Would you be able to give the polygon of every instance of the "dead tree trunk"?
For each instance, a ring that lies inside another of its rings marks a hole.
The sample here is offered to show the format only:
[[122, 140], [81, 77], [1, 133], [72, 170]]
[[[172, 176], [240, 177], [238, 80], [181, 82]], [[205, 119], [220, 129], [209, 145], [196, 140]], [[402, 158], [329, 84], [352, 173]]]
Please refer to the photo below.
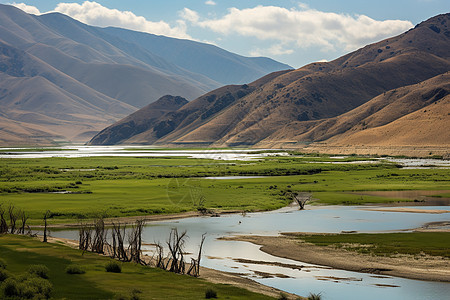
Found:
[[88, 251], [90, 247], [91, 244], [92, 228], [87, 225], [88, 224], [80, 223], [79, 232], [79, 249], [84, 251]]
[[5, 212], [5, 210], [1, 204], [0, 205], [0, 234], [4, 234], [8, 232], [9, 228], [4, 216]]
[[20, 213], [21, 223], [22, 221], [21, 226], [18, 231], [19, 234], [25, 234], [25, 230], [27, 226], [26, 223], [29, 217], [28, 216], [25, 212], [26, 211], [20, 210], [19, 215]]
[[206, 234], [203, 234], [202, 237], [200, 245], [198, 254], [197, 259], [191, 258], [191, 265], [187, 273], [188, 274], [197, 277], [200, 275], [200, 265], [202, 250], [203, 244], [206, 237]]
[[106, 237], [105, 230], [105, 226], [103, 217], [100, 217], [94, 221], [94, 238], [92, 242], [91, 249], [91, 251], [97, 253], [102, 254], [104, 253], [104, 249]]
[[44, 233], [43, 242], [47, 243], [47, 232], [48, 234], [47, 225], [47, 219], [51, 216], [51, 212], [48, 210], [47, 210], [44, 215], [43, 220], [44, 218]]
[[115, 248], [114, 252], [116, 257], [120, 260], [125, 261], [129, 261], [128, 257], [127, 252], [125, 249], [124, 244], [125, 230], [126, 226], [124, 224], [123, 228], [120, 223], [112, 223], [113, 229], [112, 227], [113, 237], [113, 247]]
[[157, 243], [156, 245], [157, 255], [156, 267], [162, 269], [166, 270], [166, 268], [164, 262], [164, 257], [163, 248], [161, 244]]
[[143, 220], [137, 220], [135, 224], [132, 228], [132, 230], [129, 237], [129, 246], [130, 260], [136, 263], [144, 264], [144, 263], [141, 258], [142, 235], [142, 233], [144, 224], [145, 226], [145, 221]]
[[10, 226], [9, 224], [10, 229], [10, 233], [13, 234], [15, 233], [16, 228], [17, 214], [16, 214], [14, 205], [11, 204], [8, 209], [8, 211], [10, 222]]
[[[176, 228], [172, 229], [169, 237], [169, 241], [167, 243], [169, 248], [170, 256], [166, 269], [167, 269], [171, 272], [178, 273], [184, 273], [185, 269], [184, 254], [184, 244], [186, 236], [186, 231], [180, 234]], [[170, 264], [170, 268], [168, 268], [169, 262]]]
[[300, 210], [303, 210], [305, 206], [306, 203], [311, 200], [311, 194], [309, 193], [295, 193], [291, 195], [298, 204]]

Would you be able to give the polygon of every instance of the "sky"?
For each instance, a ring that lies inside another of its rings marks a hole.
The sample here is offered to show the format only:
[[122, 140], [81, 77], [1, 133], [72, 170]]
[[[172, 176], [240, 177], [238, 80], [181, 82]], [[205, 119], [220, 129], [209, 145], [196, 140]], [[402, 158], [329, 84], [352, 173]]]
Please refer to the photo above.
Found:
[[109, 0], [84, 1], [26, 0], [18, 2], [0, 0], [1, 4], [12, 4], [29, 13], [40, 14], [51, 12], [60, 12], [89, 25], [104, 27], [110, 26], [121, 27], [149, 33], [210, 43], [232, 52], [245, 56], [265, 56], [290, 65], [295, 68], [317, 61], [329, 61], [366, 45], [404, 32], [421, 22], [438, 14], [450, 12], [450, 0], [379, 0], [375, 1], [361, 0], [281, 0], [277, 1], [251, 0]]

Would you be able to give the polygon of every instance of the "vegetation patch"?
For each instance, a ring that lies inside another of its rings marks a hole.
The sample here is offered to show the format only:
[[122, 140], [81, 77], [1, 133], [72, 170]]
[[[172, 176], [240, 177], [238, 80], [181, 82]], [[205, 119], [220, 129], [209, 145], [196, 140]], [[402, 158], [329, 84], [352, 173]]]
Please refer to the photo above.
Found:
[[412, 233], [391, 233], [369, 234], [338, 234], [316, 235], [300, 235], [298, 238], [307, 242], [322, 246], [331, 246], [361, 253], [380, 256], [391, 256], [399, 254], [403, 254], [419, 256], [428, 255], [450, 258], [450, 232], [414, 232]]

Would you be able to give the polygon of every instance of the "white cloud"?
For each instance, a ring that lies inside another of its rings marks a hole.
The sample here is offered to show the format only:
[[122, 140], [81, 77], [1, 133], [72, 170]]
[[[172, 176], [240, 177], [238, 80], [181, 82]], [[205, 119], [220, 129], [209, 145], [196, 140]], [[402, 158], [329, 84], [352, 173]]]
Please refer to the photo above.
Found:
[[27, 13], [36, 15], [40, 15], [41, 13], [37, 7], [25, 4], [26, 3], [15, 3], [15, 2], [11, 4], [11, 5], [16, 7]]
[[183, 17], [183, 19], [193, 23], [197, 23], [199, 21], [199, 17], [198, 13], [188, 8], [184, 8], [179, 14], [182, 19]]
[[207, 5], [212, 5], [212, 6], [216, 5], [216, 2], [212, 1], [213, 0], [209, 0], [204, 3]]
[[160, 35], [170, 36], [171, 37], [192, 39], [186, 32], [186, 25], [184, 21], [177, 22], [176, 26], [171, 26], [167, 23], [163, 21], [156, 22], [150, 21], [141, 16], [137, 16], [133, 13], [129, 11], [122, 11], [115, 9], [110, 9], [95, 2], [86, 1], [81, 4], [75, 3], [59, 3], [56, 7], [54, 11], [65, 14], [81, 22], [91, 25], [104, 27], [111, 26], [119, 27]]
[[[300, 11], [294, 8], [290, 9], [273, 6], [260, 6], [244, 9], [230, 8], [227, 14], [220, 18], [202, 19], [184, 18], [194, 25], [225, 35], [237, 34], [243, 36], [252, 37], [262, 40], [269, 40], [302, 48], [313, 46], [318, 46], [324, 51], [341, 49], [352, 50], [372, 42], [401, 33], [412, 27], [412, 23], [408, 21], [394, 20], [378, 21], [364, 15], [353, 16], [319, 11], [308, 8], [300, 4]], [[272, 52], [283, 52], [281, 48], [273, 47]], [[192, 16], [194, 11], [189, 11]]]

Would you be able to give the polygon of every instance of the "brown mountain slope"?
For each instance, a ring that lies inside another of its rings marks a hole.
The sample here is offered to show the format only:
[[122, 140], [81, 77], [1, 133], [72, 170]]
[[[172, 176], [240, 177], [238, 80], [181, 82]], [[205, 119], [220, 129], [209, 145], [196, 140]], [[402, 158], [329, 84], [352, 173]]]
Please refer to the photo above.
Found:
[[150, 104], [121, 120], [99, 132], [89, 143], [92, 145], [110, 145], [120, 143], [132, 136], [137, 135], [147, 130], [154, 125], [155, 121], [164, 115], [177, 110], [188, 103], [187, 99], [177, 96], [177, 97], [166, 95], [157, 100], [157, 101]]
[[[128, 139], [121, 140], [120, 143], [152, 143], [161, 138], [170, 138], [173, 132], [181, 135], [193, 128], [205, 123], [213, 116], [227, 107], [231, 105], [239, 99], [256, 90], [274, 78], [289, 71], [279, 71], [261, 78], [254, 82], [247, 85], [235, 85], [225, 86], [208, 93], [189, 103], [183, 106], [177, 111], [170, 112], [161, 117], [146, 131], [134, 135], [130, 135]], [[102, 144], [103, 137], [100, 139], [96, 136], [88, 143], [93, 145]], [[138, 111], [140, 117], [146, 114], [145, 110]], [[129, 119], [134, 119], [136, 115], [131, 115]], [[114, 123], [111, 127], [117, 126]], [[226, 131], [226, 128], [221, 129]]]
[[[328, 63], [313, 63], [297, 70], [275, 73], [249, 85], [224, 87], [198, 98], [177, 111], [164, 115], [151, 129], [131, 137], [124, 142], [175, 145], [184, 145], [202, 144], [220, 146], [253, 145], [264, 147], [274, 145], [279, 145], [281, 141], [307, 142], [326, 139], [350, 129], [354, 124], [364, 120], [380, 126], [398, 119], [443, 96], [432, 91], [434, 85], [442, 87], [442, 82], [448, 80], [447, 75], [429, 82], [420, 87], [416, 94], [407, 89], [402, 92], [406, 95], [403, 102], [397, 101], [395, 97], [380, 98], [367, 106], [361, 106], [377, 96], [392, 90], [420, 83], [450, 70], [450, 13], [431, 18], [405, 33], [365, 47]], [[358, 113], [344, 114], [359, 107]], [[379, 115], [369, 118], [370, 114], [379, 110]], [[390, 103], [389, 107], [384, 110], [380, 109]], [[423, 96], [425, 100], [416, 100]], [[433, 94], [427, 98], [426, 93]], [[340, 119], [332, 119], [342, 115]]]
[[[384, 145], [389, 136], [380, 135], [376, 138], [368, 133], [375, 132], [383, 126], [399, 126], [393, 124], [403, 124], [404, 118], [422, 109], [429, 111], [432, 106], [433, 110], [446, 108], [445, 100], [450, 93], [450, 73], [448, 72], [414, 85], [408, 86], [386, 92], [376, 97], [364, 104], [348, 112], [337, 117], [311, 122], [293, 122], [259, 143], [258, 146], [280, 146], [304, 142], [323, 141], [327, 144], [333, 145], [337, 144], [374, 145]], [[450, 122], [449, 115], [445, 116], [449, 110], [444, 111], [442, 122], [437, 118], [430, 118], [428, 122], [430, 128], [434, 128], [435, 133], [428, 136], [429, 145], [446, 144], [450, 143], [439, 132], [446, 127], [439, 127], [446, 122]], [[396, 140], [401, 145], [400, 141], [409, 139], [413, 136], [419, 136], [417, 131], [422, 129], [409, 122], [410, 128], [403, 126], [404, 131], [391, 131], [392, 139]], [[426, 139], [410, 139], [410, 145], [418, 144]], [[437, 138], [440, 134], [442, 138]], [[356, 137], [360, 138], [359, 142]]]
[[[208, 95], [202, 96], [172, 115], [171, 124], [158, 134], [153, 134], [157, 127], [129, 139], [136, 143], [153, 143], [179, 145], [203, 143], [217, 146], [254, 145], [263, 140], [267, 140], [279, 130], [297, 130], [299, 126], [291, 127], [299, 121], [304, 131], [326, 118], [332, 118], [347, 112], [365, 103], [376, 96], [393, 89], [421, 82], [450, 70], [450, 14], [445, 14], [427, 20], [406, 33], [368, 46], [328, 63], [315, 63], [293, 71], [276, 74], [256, 87], [249, 85], [253, 90], [237, 98], [222, 107], [218, 104], [221, 100], [208, 98]], [[217, 108], [199, 122], [198, 117], [207, 97], [210, 101], [208, 106]]]

